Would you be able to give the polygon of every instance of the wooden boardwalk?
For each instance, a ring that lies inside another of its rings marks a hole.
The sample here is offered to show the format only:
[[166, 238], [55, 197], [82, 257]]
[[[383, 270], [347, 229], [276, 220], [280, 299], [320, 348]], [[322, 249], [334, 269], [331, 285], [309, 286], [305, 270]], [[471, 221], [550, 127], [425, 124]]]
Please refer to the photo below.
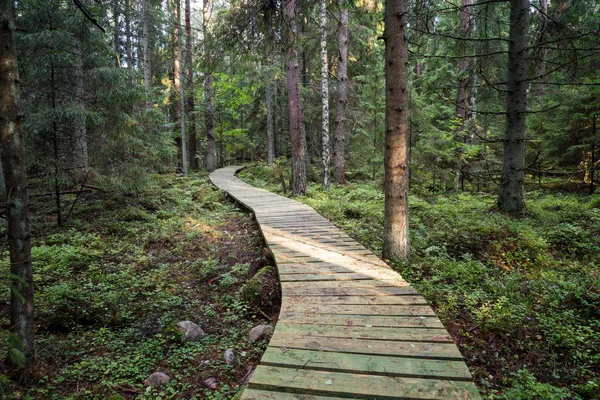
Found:
[[225, 167], [209, 175], [212, 182], [254, 212], [267, 244], [273, 253], [280, 278], [283, 298], [279, 321], [268, 346], [241, 399], [312, 400], [362, 399], [481, 399], [466, 365], [452, 339], [427, 303], [405, 280], [371, 252], [351, 238], [307, 205], [251, 186], [233, 176], [240, 167]]

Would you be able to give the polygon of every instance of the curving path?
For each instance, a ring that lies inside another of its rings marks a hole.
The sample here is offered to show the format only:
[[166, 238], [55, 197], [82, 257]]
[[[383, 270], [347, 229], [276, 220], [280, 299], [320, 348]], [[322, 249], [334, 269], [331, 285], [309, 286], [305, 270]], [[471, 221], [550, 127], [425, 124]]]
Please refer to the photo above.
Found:
[[307, 205], [246, 184], [233, 175], [242, 167], [232, 166], [217, 170], [209, 176], [212, 182], [254, 212], [267, 244], [273, 253], [282, 287], [282, 306], [279, 320], [268, 347], [242, 396], [242, 400], [259, 399], [289, 400], [382, 399], [481, 399], [466, 365], [452, 339], [427, 303], [405, 280], [371, 252], [351, 238]]

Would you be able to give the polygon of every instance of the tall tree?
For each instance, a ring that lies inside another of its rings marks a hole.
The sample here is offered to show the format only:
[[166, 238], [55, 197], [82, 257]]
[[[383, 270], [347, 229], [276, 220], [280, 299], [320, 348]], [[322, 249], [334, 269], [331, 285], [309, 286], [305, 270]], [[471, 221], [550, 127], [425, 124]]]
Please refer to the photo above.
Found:
[[113, 17], [114, 21], [113, 40], [113, 46], [115, 54], [116, 60], [116, 67], [120, 69], [121, 63], [121, 49], [120, 44], [121, 28], [119, 19], [120, 15], [120, 9], [119, 0], [113, 0]]
[[305, 148], [303, 141], [302, 120], [302, 115], [300, 99], [300, 84], [297, 41], [297, 23], [296, 4], [295, 0], [285, 0], [284, 5], [284, 15], [288, 28], [288, 46], [286, 71], [288, 98], [289, 116], [292, 174], [292, 195], [306, 195], [307, 183], [306, 179]]
[[143, 22], [143, 47], [144, 69], [144, 84], [146, 95], [146, 111], [150, 110], [153, 107], [152, 80], [151, 47], [150, 32], [149, 33], [150, 23], [150, 14], [151, 0], [143, 0], [143, 10], [142, 14]]
[[273, 84], [268, 77], [265, 89], [267, 120], [267, 161], [270, 166], [274, 161], [275, 150], [274, 147], [274, 128], [275, 120], [274, 122], [273, 101], [274, 96], [273, 89]]
[[205, 117], [205, 125], [207, 140], [206, 169], [210, 172], [215, 171], [217, 164], [216, 144], [214, 126], [214, 110], [212, 102], [213, 91], [212, 84], [211, 59], [212, 57], [210, 43], [209, 23], [211, 10], [211, 4], [209, 0], [204, 0], [203, 5], [203, 54], [205, 67], [204, 80], [204, 95]]
[[327, 42], [327, 29], [326, 31], [327, 15], [326, 0], [320, 0], [320, 22], [319, 20], [321, 40], [320, 42], [321, 54], [321, 86], [322, 108], [322, 156], [323, 178], [323, 185], [327, 191], [330, 186], [330, 167], [331, 159], [329, 133], [329, 101], [328, 78], [328, 65]]
[[524, 172], [525, 138], [527, 103], [528, 43], [529, 21], [530, 17], [529, 10], [530, 5], [528, 0], [511, 0], [508, 58], [508, 89], [506, 99], [506, 124], [503, 145], [504, 149], [501, 180], [499, 188], [498, 205], [500, 210], [511, 212], [521, 211], [524, 207], [523, 194]]
[[347, 72], [348, 44], [348, 12], [346, 0], [340, 0], [339, 4], [340, 8], [338, 34], [338, 82], [337, 93], [336, 116], [334, 175], [337, 184], [345, 184], [345, 148], [346, 126], [346, 109], [348, 101], [347, 96], [348, 77]]
[[125, 0], [124, 8], [125, 24], [126, 46], [127, 68], [131, 71], [133, 68], [133, 51], [132, 46], [131, 15], [131, 11], [130, 0]]
[[188, 115], [189, 127], [189, 161], [191, 169], [198, 169], [197, 151], [196, 122], [194, 113], [195, 107], [193, 82], [194, 84], [193, 55], [192, 51], [193, 45], [193, 40], [191, 22], [191, 7], [190, 0], [185, 0], [185, 25], [186, 47], [186, 72], [187, 109], [186, 115]]
[[87, 131], [85, 113], [85, 103], [84, 74], [82, 52], [80, 40], [77, 36], [73, 40], [73, 53], [74, 61], [73, 65], [74, 75], [74, 95], [73, 99], [74, 103], [74, 107], [77, 111], [74, 117], [73, 126], [73, 145], [74, 149], [73, 156], [75, 167], [82, 168], [83, 171], [87, 171], [89, 163]]
[[182, 168], [184, 173], [188, 173], [187, 148], [185, 129], [185, 120], [184, 109], [185, 105], [184, 90], [182, 82], [182, 60], [181, 37], [180, 23], [181, 7], [181, 0], [174, 0], [173, 19], [173, 39], [174, 61], [174, 87], [176, 92], [175, 113], [176, 124], [179, 129], [180, 151]]
[[14, 1], [0, 1], [0, 125], [1, 131], [3, 172], [5, 177], [8, 229], [8, 240], [10, 251], [11, 295], [10, 318], [11, 331], [19, 338], [22, 346], [19, 350], [25, 357], [25, 364], [31, 363], [35, 357], [34, 328], [34, 294], [28, 207], [27, 180], [21, 107], [20, 100], [20, 84], [17, 57], [14, 40]]
[[386, 0], [384, 21], [386, 89], [386, 122], [384, 168], [385, 174], [384, 182], [385, 200], [383, 256], [392, 259], [404, 260], [408, 258], [410, 251], [408, 229], [408, 191], [409, 179], [408, 156], [408, 41], [406, 36], [407, 20], [407, 0]]

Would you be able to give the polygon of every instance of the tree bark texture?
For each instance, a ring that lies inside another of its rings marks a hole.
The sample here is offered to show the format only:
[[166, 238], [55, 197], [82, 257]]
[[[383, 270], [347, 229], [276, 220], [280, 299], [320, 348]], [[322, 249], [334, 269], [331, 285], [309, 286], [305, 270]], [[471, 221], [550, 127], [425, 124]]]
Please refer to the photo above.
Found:
[[26, 358], [26, 364], [31, 363], [35, 357], [34, 332], [34, 292], [31, 253], [30, 232], [28, 212], [27, 177], [25, 162], [23, 128], [23, 118], [20, 107], [20, 85], [17, 65], [17, 57], [14, 40], [14, 1], [1, 1], [0, 6], [0, 123], [2, 139], [2, 158], [4, 177], [6, 186], [7, 220], [7, 229], [10, 254], [11, 291], [10, 322], [11, 331], [18, 337], [22, 345], [21, 350]]
[[[205, 125], [207, 140], [206, 168], [209, 173], [215, 170], [217, 166], [217, 156], [215, 135], [214, 126], [214, 110], [212, 102], [212, 73], [208, 70], [204, 75], [204, 89]], [[203, 50], [204, 62], [209, 65], [211, 56], [210, 51], [208, 26], [210, 18], [210, 1], [204, 0], [203, 5]]]
[[346, 1], [340, 2], [340, 11], [338, 37], [338, 81], [336, 111], [336, 119], [334, 173], [336, 183], [341, 184], [345, 184], [345, 149], [346, 127], [347, 89], [348, 85], [347, 67], [348, 47], [348, 11], [346, 7]]
[[144, 84], [146, 95], [146, 110], [150, 110], [153, 106], [152, 83], [152, 76], [151, 57], [149, 28], [150, 26], [150, 4], [151, 0], [143, 0], [143, 46], [144, 68]]
[[119, 0], [114, 0], [113, 7], [114, 28], [113, 37], [113, 45], [115, 53], [116, 61], [116, 67], [119, 68], [121, 67], [121, 58], [120, 37], [121, 29], [119, 20], [120, 14]]
[[511, 0], [508, 59], [508, 87], [506, 113], [506, 124], [503, 145], [504, 152], [503, 157], [502, 175], [499, 189], [498, 204], [499, 209], [509, 212], [515, 212], [523, 210], [524, 206], [523, 195], [526, 115], [527, 105], [527, 87], [528, 57], [527, 53], [529, 21], [529, 0]]
[[266, 103], [267, 119], [267, 149], [268, 147], [267, 156], [268, 164], [271, 165], [274, 161], [274, 126], [273, 99], [273, 86], [272, 82], [268, 81], [265, 88]]
[[82, 54], [81, 45], [78, 38], [74, 38], [73, 51], [74, 61], [73, 65], [75, 90], [74, 105], [77, 110], [79, 115], [75, 116], [73, 124], [73, 144], [74, 148], [73, 159], [75, 166], [81, 167], [83, 171], [87, 171], [89, 163], [88, 146], [85, 112], [85, 104], [84, 97], [85, 93], [84, 84], [84, 75]]
[[286, 68], [289, 114], [290, 138], [292, 165], [292, 195], [306, 195], [307, 183], [306, 179], [305, 148], [303, 142], [303, 138], [300, 95], [300, 80], [299, 73], [297, 41], [296, 7], [295, 0], [285, 0], [284, 14], [288, 27], [288, 58]]
[[174, 86], [176, 91], [175, 112], [176, 126], [179, 128], [180, 142], [181, 165], [184, 173], [187, 173], [188, 169], [186, 140], [185, 133], [185, 118], [184, 111], [185, 107], [184, 90], [182, 82], [182, 60], [181, 37], [180, 22], [181, 8], [181, 4], [180, 0], [174, 0], [173, 19], [174, 17], [173, 31], [174, 65]]
[[133, 70], [133, 55], [132, 44], [131, 35], [132, 37], [131, 30], [131, 11], [130, 0], [125, 0], [125, 8], [124, 12], [125, 20], [126, 47], [127, 67], [129, 70]]
[[323, 185], [327, 191], [330, 186], [330, 168], [331, 158], [329, 132], [329, 101], [328, 78], [328, 60], [327, 47], [326, 15], [327, 11], [326, 6], [326, 0], [320, 0], [320, 28], [321, 40], [320, 44], [321, 52], [321, 85], [322, 107], [322, 155], [323, 177]]
[[190, 0], [185, 0], [185, 24], [186, 46], [186, 59], [187, 77], [186, 81], [187, 101], [187, 109], [189, 132], [189, 160], [190, 168], [195, 170], [198, 169], [198, 161], [196, 156], [197, 150], [196, 125], [196, 121], [194, 113], [195, 108], [193, 80], [193, 39], [191, 25], [191, 7]]
[[386, 122], [384, 168], [385, 213], [384, 230], [383, 256], [390, 259], [403, 260], [407, 259], [410, 253], [408, 230], [408, 189], [409, 179], [408, 156], [408, 42], [406, 37], [407, 17], [407, 0], [387, 0], [385, 8], [385, 35], [386, 107]]

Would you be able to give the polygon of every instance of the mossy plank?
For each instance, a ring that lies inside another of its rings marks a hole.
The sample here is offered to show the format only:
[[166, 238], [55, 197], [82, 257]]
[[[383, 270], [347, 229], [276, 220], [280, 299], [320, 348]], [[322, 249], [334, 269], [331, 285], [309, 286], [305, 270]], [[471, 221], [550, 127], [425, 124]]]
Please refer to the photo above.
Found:
[[405, 295], [413, 295], [418, 294], [416, 290], [409, 286], [404, 287], [369, 287], [347, 288], [340, 287], [320, 288], [283, 288], [282, 291], [283, 296], [382, 296]]
[[314, 304], [303, 303], [297, 304], [284, 298], [281, 308], [281, 313], [288, 313], [293, 312], [297, 313], [314, 314], [351, 315], [378, 315], [401, 316], [435, 316], [435, 314], [429, 306], [419, 305], [370, 305]]
[[348, 398], [333, 397], [327, 396], [318, 396], [303, 394], [298, 394], [279, 392], [251, 389], [245, 389], [240, 399], [241, 400], [348, 400]]
[[427, 305], [426, 301], [423, 297], [414, 295], [397, 295], [395, 296], [311, 296], [306, 297], [302, 296], [286, 296], [285, 300], [285, 304], [289, 306], [298, 305], [302, 305], [307, 306], [320, 304], [341, 305]]
[[285, 368], [270, 366], [259, 366], [255, 371], [250, 386], [254, 389], [277, 389], [293, 393], [301, 393], [326, 396], [350, 397], [354, 396], [363, 399], [438, 399], [443, 400], [476, 399], [480, 398], [476, 387], [470, 382], [435, 379], [397, 377], [379, 376], [309, 370], [294, 368]]
[[279, 321], [287, 323], [309, 324], [334, 325], [341, 325], [346, 326], [350, 324], [357, 326], [384, 327], [426, 328], [442, 328], [444, 327], [440, 320], [436, 317], [393, 316], [368, 316], [354, 315], [350, 316], [325, 314], [308, 314], [291, 312], [287, 313], [281, 312], [279, 316]]

